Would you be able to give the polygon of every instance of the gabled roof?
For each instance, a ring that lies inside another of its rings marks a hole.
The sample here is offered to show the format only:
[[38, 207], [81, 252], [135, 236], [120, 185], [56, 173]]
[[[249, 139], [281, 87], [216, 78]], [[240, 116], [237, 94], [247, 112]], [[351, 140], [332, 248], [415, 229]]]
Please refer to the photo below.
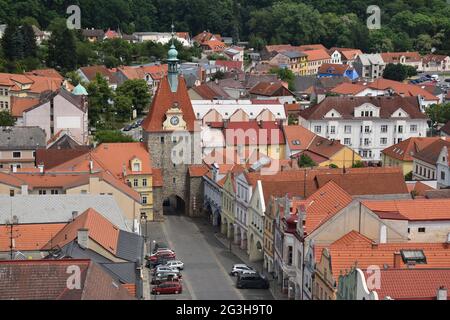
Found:
[[447, 146], [447, 148], [450, 148], [450, 139], [442, 138], [440, 138], [435, 141], [424, 148], [413, 156], [414, 159], [418, 159], [425, 162], [430, 164], [435, 165], [443, 148], [443, 147]]
[[302, 126], [291, 125], [289, 126], [284, 126], [283, 128], [286, 139], [287, 145], [288, 143], [290, 151], [304, 150], [308, 149], [312, 142], [316, 136], [316, 134]]
[[422, 58], [419, 52], [387, 52], [385, 53], [381, 53], [381, 55], [385, 63], [393, 63], [395, 64], [400, 63], [400, 59], [401, 57], [405, 57], [406, 58], [406, 62], [421, 62]]
[[[99, 266], [90, 260], [63, 259], [65, 260], [28, 260], [0, 261], [0, 269], [9, 276], [4, 278], [0, 283], [0, 300], [114, 300], [132, 300], [134, 299], [122, 285], [114, 279]], [[71, 289], [67, 288], [68, 274], [69, 269], [72, 273], [75, 266], [80, 272], [80, 289], [75, 288]]]
[[325, 63], [327, 64], [322, 64], [318, 71], [319, 74], [327, 74], [338, 75], [342, 76], [351, 68], [349, 65], [343, 64], [337, 64]]
[[354, 113], [354, 109], [366, 103], [368, 103], [380, 108], [380, 118], [387, 119], [391, 118], [394, 112], [401, 108], [408, 114], [411, 119], [428, 119], [421, 111], [417, 97], [401, 97], [397, 96], [389, 97], [382, 96], [374, 97], [351, 97], [342, 96], [338, 97], [327, 97], [320, 103], [299, 113], [306, 120], [322, 120], [326, 114], [333, 109], [340, 113], [343, 119], [350, 119], [357, 118]]
[[385, 212], [389, 212], [399, 214], [411, 221], [435, 221], [450, 220], [450, 210], [448, 209], [450, 205], [450, 199], [416, 199], [412, 200], [387, 200], [383, 201], [369, 200], [361, 202], [376, 214], [381, 214]]
[[230, 97], [221, 87], [221, 86], [214, 83], [205, 83], [198, 86], [196, 86], [192, 87], [192, 90], [199, 95], [202, 99], [206, 100], [221, 99], [229, 99]]
[[325, 185], [310, 196], [304, 202], [306, 210], [306, 216], [305, 231], [308, 235], [340, 211], [347, 206], [353, 201], [352, 197], [335, 183], [331, 181]]
[[424, 64], [427, 64], [431, 62], [440, 63], [447, 58], [449, 57], [444, 55], [428, 54], [423, 57], [423, 60], [422, 60]]
[[40, 100], [36, 98], [20, 98], [12, 95], [11, 100], [11, 115], [14, 117], [21, 117], [23, 116], [23, 112], [31, 108], [40, 102]]
[[81, 229], [87, 229], [89, 238], [97, 243], [107, 251], [114, 255], [116, 254], [119, 235], [119, 228], [93, 209], [89, 208], [75, 219], [75, 220], [66, 225], [61, 231], [56, 234], [50, 242], [44, 246], [44, 249], [49, 250], [53, 247], [57, 246], [62, 247], [64, 246], [78, 237], [78, 231]]
[[118, 82], [116, 76], [107, 68], [103, 65], [97, 65], [95, 66], [91, 66], [81, 67], [80, 70], [86, 77], [89, 81], [91, 81], [95, 80], [96, 75], [99, 74], [105, 77], [109, 80], [108, 82], [112, 84], [117, 84]]
[[[436, 300], [438, 289], [442, 287], [446, 288], [450, 288], [450, 268], [446, 268], [444, 269], [384, 269], [380, 270], [380, 285], [379, 289], [375, 289], [378, 295], [378, 299], [382, 300], [388, 297], [395, 300]], [[366, 279], [371, 275], [366, 272], [365, 273]], [[449, 297], [447, 292], [447, 299]]]
[[383, 150], [382, 153], [392, 158], [404, 161], [413, 161], [413, 157], [414, 155], [430, 145], [440, 138], [436, 137], [414, 137], [402, 141]]
[[323, 60], [327, 60], [331, 58], [326, 49], [317, 49], [313, 50], [310, 50], [303, 52], [307, 54], [308, 58], [308, 62], [313, 61]]
[[163, 132], [163, 124], [166, 119], [165, 115], [168, 110], [173, 107], [176, 102], [183, 113], [183, 119], [187, 122], [187, 131], [194, 132], [195, 118], [196, 120], [188, 93], [185, 81], [183, 77], [179, 75], [178, 82], [177, 92], [173, 93], [171, 90], [169, 82], [167, 77], [164, 77], [161, 82], [152, 103], [149, 115], [147, 116], [142, 125], [143, 129], [148, 132]]
[[316, 179], [319, 187], [323, 186], [330, 181], [333, 181], [347, 192], [353, 196], [376, 195], [402, 194], [405, 195], [409, 195], [408, 189], [404, 180], [404, 175], [400, 172], [392, 173], [378, 172], [374, 171], [365, 173], [352, 173], [351, 171], [344, 174], [343, 173], [333, 174], [327, 174], [317, 175]]
[[278, 81], [274, 82], [260, 82], [250, 89], [249, 94], [259, 95], [272, 97], [276, 96], [293, 95], [293, 93], [289, 91], [290, 90], [286, 88], [281, 81]]
[[203, 165], [190, 165], [188, 168], [190, 177], [201, 177], [205, 175], [209, 170], [207, 166], [202, 164]]

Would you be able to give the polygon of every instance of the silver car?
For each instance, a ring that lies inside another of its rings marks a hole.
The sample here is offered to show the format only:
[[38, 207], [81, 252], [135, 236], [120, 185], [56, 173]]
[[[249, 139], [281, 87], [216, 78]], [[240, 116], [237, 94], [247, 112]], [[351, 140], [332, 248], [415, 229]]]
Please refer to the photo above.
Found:
[[231, 272], [230, 271], [230, 275], [235, 276], [236, 276], [239, 274], [252, 274], [257, 273], [253, 268], [247, 265], [243, 264], [237, 264], [235, 265], [234, 265]]
[[183, 270], [184, 268], [184, 263], [180, 261], [176, 260], [171, 260], [173, 261], [169, 261], [164, 265], [172, 268], [178, 268], [176, 269]]

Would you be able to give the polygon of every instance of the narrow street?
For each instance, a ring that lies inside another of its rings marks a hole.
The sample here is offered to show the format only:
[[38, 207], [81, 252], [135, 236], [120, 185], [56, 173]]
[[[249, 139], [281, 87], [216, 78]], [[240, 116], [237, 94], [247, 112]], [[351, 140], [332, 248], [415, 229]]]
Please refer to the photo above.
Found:
[[183, 293], [179, 295], [152, 296], [158, 300], [228, 300], [272, 300], [273, 298], [269, 290], [237, 289], [235, 285], [236, 278], [228, 275], [234, 263], [244, 263], [226, 248], [215, 236], [213, 227], [204, 219], [194, 219], [183, 216], [171, 215], [165, 217], [166, 221], [162, 223], [149, 223], [147, 232], [149, 241], [164, 242], [176, 251], [177, 259], [183, 261], [185, 265], [183, 272]]

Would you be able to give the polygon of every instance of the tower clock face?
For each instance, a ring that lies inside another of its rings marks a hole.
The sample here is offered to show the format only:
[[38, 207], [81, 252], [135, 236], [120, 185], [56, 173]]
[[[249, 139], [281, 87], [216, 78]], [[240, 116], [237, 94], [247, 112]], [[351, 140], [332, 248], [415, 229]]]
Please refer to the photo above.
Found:
[[173, 126], [177, 126], [178, 125], [180, 120], [179, 119], [177, 116], [173, 116], [170, 120], [170, 122]]

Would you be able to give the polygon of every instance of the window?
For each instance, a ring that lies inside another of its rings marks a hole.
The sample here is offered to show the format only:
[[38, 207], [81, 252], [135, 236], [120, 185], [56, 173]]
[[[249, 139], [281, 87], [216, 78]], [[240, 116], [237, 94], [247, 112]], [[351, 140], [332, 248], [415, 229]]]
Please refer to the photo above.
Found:
[[161, 137], [160, 139], [162, 145], [163, 143], [164, 145], [165, 141], [164, 137]]
[[388, 126], [386, 125], [382, 125], [381, 128], [381, 133], [387, 133], [388, 130]]
[[349, 138], [344, 138], [344, 144], [349, 146], [350, 144], [351, 146], [351, 139]]
[[330, 132], [331, 134], [335, 134], [336, 132], [336, 127], [335, 126], [331, 126], [330, 128]]
[[410, 263], [425, 264], [427, 263], [425, 254], [424, 254], [423, 250], [400, 250], [403, 262], [406, 264]]
[[51, 194], [54, 195], [58, 195], [59, 193], [59, 191], [57, 190], [51, 190]]
[[419, 227], [418, 230], [419, 233], [425, 233], [426, 229], [425, 227]]
[[133, 181], [133, 185], [134, 187], [138, 187], [138, 179], [134, 179]]
[[365, 126], [365, 131], [364, 129], [365, 133], [370, 133], [370, 126]]
[[288, 253], [287, 260], [288, 258], [287, 263], [288, 265], [292, 265], [293, 259], [293, 248], [292, 246], [288, 246]]
[[351, 133], [351, 126], [350, 125], [346, 125], [344, 128], [344, 132], [348, 134]]
[[321, 126], [315, 126], [314, 129], [315, 133], [321, 133]]
[[386, 145], [387, 143], [387, 138], [381, 138], [380, 141], [381, 146], [382, 145]]
[[13, 152], [13, 158], [21, 158], [21, 152]]
[[39, 195], [46, 195], [47, 191], [46, 193], [46, 190], [39, 190]]
[[398, 133], [403, 133], [403, 126], [399, 125], [398, 128]]
[[370, 144], [370, 140], [367, 138], [364, 139], [364, 144], [365, 146], [369, 146]]
[[417, 125], [410, 125], [410, 132], [417, 132]]
[[141, 171], [140, 167], [140, 163], [134, 163], [133, 166], [133, 171], [137, 172]]
[[145, 188], [147, 185], [147, 179], [144, 178], [142, 181], [142, 184]]
[[445, 180], [446, 179], [445, 174], [445, 172], [443, 171], [441, 171], [441, 180]]
[[148, 199], [147, 196], [142, 196], [142, 202], [143, 204], [147, 204]]
[[11, 189], [10, 192], [10, 197], [14, 197], [15, 191]]
[[397, 141], [397, 143], [399, 143], [403, 141], [403, 139], [402, 138], [398, 138]]
[[173, 178], [173, 182], [175, 185], [176, 182], [176, 178]]

